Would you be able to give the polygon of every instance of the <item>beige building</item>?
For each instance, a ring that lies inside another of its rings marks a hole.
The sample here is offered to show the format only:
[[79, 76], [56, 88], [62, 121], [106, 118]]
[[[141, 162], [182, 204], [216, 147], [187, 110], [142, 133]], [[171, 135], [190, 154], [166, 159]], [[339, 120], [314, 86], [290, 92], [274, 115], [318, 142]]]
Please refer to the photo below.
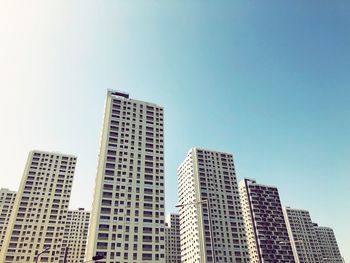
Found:
[[62, 255], [61, 257], [63, 260], [66, 248], [68, 248], [67, 252], [66, 261], [68, 263], [75, 263], [84, 261], [85, 256], [86, 252], [86, 247], [90, 217], [90, 212], [84, 210], [84, 208], [80, 208], [77, 210], [68, 210], [68, 212], [65, 223], [63, 240], [62, 243]]
[[192, 148], [178, 169], [178, 180], [179, 204], [184, 206], [179, 207], [180, 221], [181, 251], [181, 259], [184, 263], [239, 262], [249, 262], [242, 212], [239, 197], [238, 188], [232, 154], [196, 148]]
[[36, 151], [30, 151], [24, 171], [24, 172], [8, 225], [0, 257], [0, 262], [35, 262], [37, 254], [49, 247], [47, 254], [43, 254], [37, 262], [58, 262], [60, 258], [62, 240], [64, 232], [64, 224], [67, 213], [76, 161], [75, 156], [52, 152]]
[[99, 262], [136, 262], [165, 262], [164, 219], [164, 145], [163, 108], [153, 103], [130, 99], [128, 94], [115, 91], [108, 91], [106, 100], [99, 155], [91, 221], [88, 240], [87, 259], [91, 258], [96, 254], [105, 256], [105, 260]]
[[181, 263], [181, 256], [180, 235], [180, 228], [179, 215], [174, 213], [171, 213], [166, 216], [165, 223], [165, 245], [166, 263]]
[[291, 245], [289, 239], [287, 228], [285, 223], [281, 204], [277, 187], [267, 185], [257, 184], [255, 180], [245, 179], [239, 183], [240, 198], [242, 203], [244, 220], [247, 236], [250, 259], [252, 263], [263, 263], [267, 262], [288, 263], [293, 263], [295, 262]]
[[13, 210], [13, 206], [16, 196], [16, 192], [5, 188], [1, 188], [0, 191], [0, 250], [1, 252], [2, 244], [3, 242], [5, 237], [6, 231], [12, 210]]
[[318, 263], [322, 262], [322, 259], [319, 245], [315, 229], [308, 211], [299, 209], [293, 209], [289, 207], [283, 208], [283, 212], [288, 231], [289, 237], [289, 241], [292, 246], [294, 257], [296, 263]]
[[320, 262], [325, 263], [342, 263], [343, 261], [340, 252], [333, 229], [329, 227], [321, 227], [316, 224], [314, 224], [315, 229], [321, 253], [322, 261]]

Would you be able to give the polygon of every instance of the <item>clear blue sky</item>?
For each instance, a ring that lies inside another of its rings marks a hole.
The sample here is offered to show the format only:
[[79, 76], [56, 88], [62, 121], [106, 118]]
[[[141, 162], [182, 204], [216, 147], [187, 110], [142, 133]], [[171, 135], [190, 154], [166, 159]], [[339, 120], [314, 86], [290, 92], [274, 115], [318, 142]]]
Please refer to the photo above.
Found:
[[127, 90], [133, 98], [154, 102], [165, 106], [166, 128], [166, 212], [174, 211], [177, 201], [176, 170], [189, 148], [195, 146], [232, 152], [235, 157], [238, 178], [251, 177], [259, 182], [278, 186], [283, 205], [310, 210], [314, 222], [334, 228], [343, 255], [350, 263], [350, 193], [350, 1], [301, 1], [241, 1], [60, 1], [0, 2], [0, 113], [1, 125], [0, 148], [1, 186], [17, 189], [28, 151], [34, 149], [53, 150], [76, 154], [79, 158], [71, 203], [72, 208], [83, 206], [90, 209], [93, 190], [104, 101], [107, 89]]

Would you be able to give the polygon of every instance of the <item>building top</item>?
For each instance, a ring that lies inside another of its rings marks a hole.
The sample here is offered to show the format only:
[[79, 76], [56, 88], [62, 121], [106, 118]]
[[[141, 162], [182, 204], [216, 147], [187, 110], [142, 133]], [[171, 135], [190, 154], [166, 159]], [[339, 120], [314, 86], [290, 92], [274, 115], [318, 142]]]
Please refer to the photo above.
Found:
[[171, 216], [171, 215], [178, 216], [179, 216], [179, 213], [172, 212], [168, 214]]
[[[187, 156], [193, 151], [206, 151], [216, 153], [224, 154], [233, 156], [233, 154], [231, 153], [221, 151], [213, 150], [202, 148], [197, 147], [193, 147], [189, 149], [189, 152], [188, 150], [186, 157]], [[182, 161], [178, 167], [177, 171], [178, 170], [179, 171], [181, 167], [185, 162], [187, 157]]]
[[208, 149], [199, 147], [192, 147], [188, 152], [189, 154], [192, 150], [199, 151], [206, 151], [216, 153], [224, 154], [228, 155], [232, 155], [234, 154], [222, 151]]
[[2, 191], [6, 192], [4, 191], [12, 193], [16, 193], [16, 191], [10, 190], [7, 188], [0, 188], [0, 191]]
[[50, 154], [63, 156], [77, 158], [77, 156], [76, 155], [68, 154], [56, 151], [51, 151], [35, 150], [31, 150], [30, 152], [34, 154], [35, 153], [46, 154]]
[[171, 221], [169, 220], [173, 217], [179, 217], [179, 213], [176, 213], [172, 212], [170, 213], [165, 216], [165, 220], [167, 221]]
[[[130, 100], [131, 98], [130, 99], [129, 93], [123, 92], [125, 91], [120, 91], [108, 89], [107, 94], [109, 96], [115, 96]], [[163, 109], [163, 106], [156, 104], [151, 102], [138, 100], [134, 99], [132, 99], [132, 100], [136, 102], [145, 103], [149, 105], [154, 105], [152, 106], [158, 107], [162, 109]]]
[[318, 229], [329, 230], [333, 231], [334, 230], [330, 227], [320, 226], [316, 225], [318, 226], [314, 226], [317, 227]]
[[285, 210], [291, 210], [296, 211], [305, 212], [309, 213], [309, 211], [304, 209], [292, 208], [288, 206], [284, 207]]
[[129, 97], [129, 93], [128, 93], [121, 91], [113, 90], [109, 89], [108, 91], [108, 95], [112, 95], [126, 98], [128, 99]]
[[256, 180], [254, 179], [245, 178], [241, 181], [240, 182], [240, 183], [244, 181], [245, 182], [249, 182], [247, 183], [253, 184], [257, 186], [265, 187], [269, 188], [273, 188], [277, 189], [277, 187], [272, 185], [262, 184], [256, 183]]

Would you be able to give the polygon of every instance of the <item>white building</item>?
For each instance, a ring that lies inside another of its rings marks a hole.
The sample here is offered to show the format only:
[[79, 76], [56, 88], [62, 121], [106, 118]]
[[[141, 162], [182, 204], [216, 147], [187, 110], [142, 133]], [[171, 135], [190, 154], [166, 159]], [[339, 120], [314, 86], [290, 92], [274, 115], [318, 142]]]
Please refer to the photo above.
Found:
[[24, 171], [24, 172], [8, 225], [0, 257], [0, 262], [35, 262], [37, 254], [49, 247], [48, 253], [42, 254], [38, 262], [58, 262], [60, 258], [61, 246], [64, 231], [64, 223], [66, 219], [76, 161], [75, 156], [52, 152], [36, 151], [30, 151]]
[[86, 252], [86, 245], [87, 241], [88, 231], [90, 216], [90, 212], [83, 209], [85, 208], [80, 208], [77, 210], [68, 210], [67, 218], [66, 218], [64, 230], [64, 235], [62, 243], [62, 254], [61, 258], [63, 259], [67, 247], [66, 263], [75, 263], [84, 261], [85, 256]]
[[4, 241], [6, 230], [8, 226], [8, 224], [13, 207], [16, 196], [16, 192], [5, 188], [1, 188], [0, 191], [0, 252], [1, 250], [3, 241]]
[[105, 108], [101, 138], [96, 180], [88, 242], [87, 260], [97, 254], [105, 256], [105, 260], [100, 262], [165, 262], [164, 222], [164, 145], [163, 108], [155, 104], [132, 99], [125, 93], [113, 91], [108, 91]]
[[293, 209], [289, 207], [283, 208], [283, 212], [288, 231], [289, 236], [289, 240], [292, 246], [294, 257], [296, 263], [317, 263], [322, 262], [322, 259], [320, 249], [317, 238], [315, 229], [308, 211], [299, 209]]
[[284, 219], [280, 200], [277, 187], [272, 186], [257, 184], [255, 180], [245, 179], [239, 183], [240, 194], [242, 205], [246, 232], [247, 236], [250, 259], [252, 263], [278, 262], [289, 263], [293, 263], [295, 262], [291, 246], [289, 240], [287, 228]]
[[165, 245], [166, 263], [181, 263], [181, 256], [180, 235], [180, 228], [179, 215], [177, 214], [171, 213], [166, 216], [165, 223]]
[[321, 227], [316, 224], [314, 224], [315, 229], [320, 249], [322, 258], [322, 263], [343, 263], [342, 259], [335, 235], [332, 228], [328, 227]]
[[236, 177], [232, 154], [201, 149], [193, 148], [188, 152], [187, 156], [178, 169], [178, 180], [179, 204], [185, 205], [179, 208], [180, 220], [181, 250], [181, 259], [183, 263], [233, 262], [249, 262], [246, 240]]

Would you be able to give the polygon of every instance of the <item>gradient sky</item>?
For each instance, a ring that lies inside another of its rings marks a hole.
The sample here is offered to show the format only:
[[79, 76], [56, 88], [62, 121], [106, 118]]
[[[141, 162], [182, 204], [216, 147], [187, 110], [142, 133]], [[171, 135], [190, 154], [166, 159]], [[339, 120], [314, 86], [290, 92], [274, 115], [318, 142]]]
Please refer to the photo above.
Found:
[[350, 64], [350, 2], [346, 0], [322, 1], [311, 0], [279, 1], [103, 1], [1, 1], [0, 6], [0, 147], [0, 186], [17, 190], [28, 153], [31, 149], [49, 150], [77, 154], [78, 160], [71, 202], [71, 208], [83, 207], [90, 209], [92, 199], [104, 102], [107, 88], [128, 91], [132, 98], [153, 102], [165, 106], [166, 212], [174, 211], [177, 203], [177, 179], [176, 170], [190, 148], [194, 146], [234, 153], [238, 179], [254, 178], [260, 183], [276, 185], [279, 189], [283, 205], [309, 210], [314, 221], [334, 229], [343, 257], [350, 262]]

